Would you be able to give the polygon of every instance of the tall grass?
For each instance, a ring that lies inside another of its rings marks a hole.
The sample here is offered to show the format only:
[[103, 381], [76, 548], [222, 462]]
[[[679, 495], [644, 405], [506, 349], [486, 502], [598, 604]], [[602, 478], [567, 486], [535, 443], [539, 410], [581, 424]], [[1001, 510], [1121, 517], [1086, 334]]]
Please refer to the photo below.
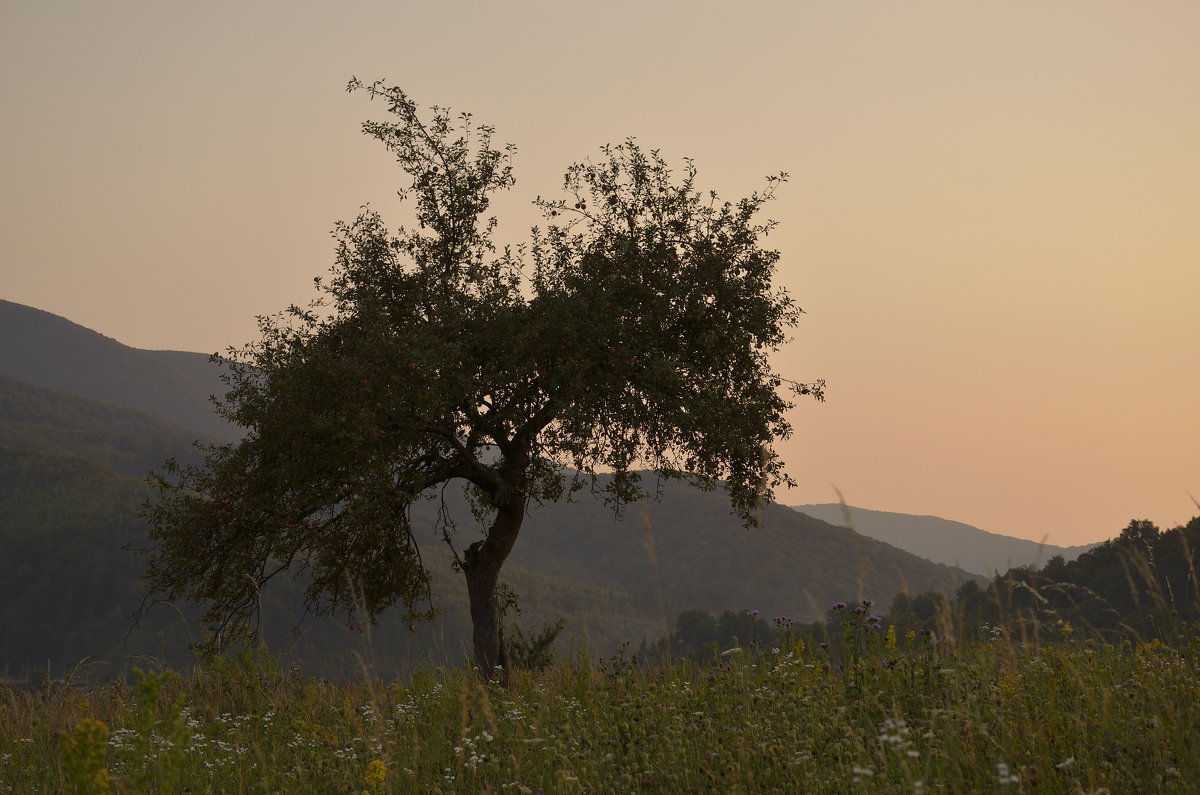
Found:
[[338, 684], [278, 670], [267, 656], [253, 656], [186, 675], [143, 673], [136, 682], [80, 690], [58, 685], [31, 692], [0, 690], [0, 792], [617, 792], [802, 791], [815, 792], [1192, 792], [1200, 785], [1200, 709], [1200, 644], [1102, 644], [1080, 639], [1065, 625], [1055, 640], [1023, 645], [992, 625], [971, 643], [953, 643], [847, 618], [845, 645], [836, 653], [788, 635], [772, 647], [715, 653], [712, 665], [670, 660], [649, 666], [621, 656], [598, 662], [581, 654], [538, 673], [516, 672], [507, 688], [485, 682], [468, 670], [421, 670], [403, 682], [362, 681]]

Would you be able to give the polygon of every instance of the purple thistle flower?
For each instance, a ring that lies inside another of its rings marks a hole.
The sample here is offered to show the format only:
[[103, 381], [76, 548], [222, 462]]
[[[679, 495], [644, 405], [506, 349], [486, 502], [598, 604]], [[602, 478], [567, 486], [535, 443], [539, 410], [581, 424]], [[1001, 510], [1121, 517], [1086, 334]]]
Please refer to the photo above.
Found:
[[871, 607], [874, 603], [872, 599], [863, 599], [861, 604], [865, 607]]
[[752, 618], [756, 618], [759, 614], [759, 611], [755, 609], [748, 612], [747, 615], [748, 616]]
[[865, 608], [861, 606], [855, 606], [853, 610], [854, 614], [860, 614], [864, 612], [865, 612]]
[[871, 624], [877, 624], [881, 622], [881, 617], [876, 615], [871, 615], [866, 618], [866, 623]]
[[842, 610], [847, 606], [845, 602], [837, 602], [832, 605], [831, 610]]

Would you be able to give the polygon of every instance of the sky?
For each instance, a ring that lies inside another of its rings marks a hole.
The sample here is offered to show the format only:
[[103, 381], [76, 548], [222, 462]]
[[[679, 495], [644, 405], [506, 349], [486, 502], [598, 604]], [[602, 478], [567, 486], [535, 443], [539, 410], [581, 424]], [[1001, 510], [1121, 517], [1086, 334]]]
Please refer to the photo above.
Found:
[[845, 501], [861, 508], [940, 516], [1008, 535], [1068, 546], [1113, 537], [1135, 517], [1169, 529], [1200, 512], [1200, 378], [1200, 2], [1015, 2], [800, 0], [785, 2], [310, 2], [7, 0], [0, 11], [0, 297], [50, 311], [134, 347], [216, 352], [256, 338], [255, 318], [313, 298], [312, 280], [333, 264], [332, 227], [369, 204], [399, 225], [406, 218], [395, 194], [402, 176], [380, 144], [360, 134], [359, 123], [386, 115], [347, 81], [388, 79], [420, 103], [469, 111], [516, 147], [516, 189], [496, 203], [501, 243], [527, 240], [536, 195], [556, 196], [565, 167], [631, 135], [677, 164], [694, 157], [702, 186], [734, 200], [764, 186], [766, 175], [787, 171], [791, 177], [765, 212], [780, 224], [765, 243], [782, 252], [778, 280], [807, 312], [775, 363], [789, 379], [827, 381], [827, 403], [800, 402], [790, 415], [795, 434], [778, 446], [798, 487], [777, 496], [787, 504]]

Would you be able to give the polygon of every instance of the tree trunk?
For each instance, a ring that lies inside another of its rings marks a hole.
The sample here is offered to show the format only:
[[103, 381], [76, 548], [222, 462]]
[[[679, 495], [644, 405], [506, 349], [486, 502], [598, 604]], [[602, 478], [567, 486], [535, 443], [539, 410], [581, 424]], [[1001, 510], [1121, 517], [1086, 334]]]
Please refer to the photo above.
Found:
[[498, 674], [507, 682], [510, 671], [508, 651], [503, 637], [502, 612], [497, 590], [500, 570], [515, 542], [524, 517], [524, 493], [511, 496], [498, 505], [497, 514], [485, 538], [467, 548], [463, 561], [463, 570], [467, 584], [473, 628], [473, 649], [476, 663], [483, 677], [489, 679]]

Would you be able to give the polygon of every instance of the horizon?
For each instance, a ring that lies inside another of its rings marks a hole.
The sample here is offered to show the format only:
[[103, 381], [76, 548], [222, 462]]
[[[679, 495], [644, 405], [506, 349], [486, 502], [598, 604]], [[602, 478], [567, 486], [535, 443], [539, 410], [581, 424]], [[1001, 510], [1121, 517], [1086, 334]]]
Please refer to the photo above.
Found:
[[858, 3], [771, 3], [739, 8], [713, 2], [564, 7], [537, 3], [409, 8], [371, 1], [351, 9], [274, 2], [170, 7], [139, 0], [116, 9], [75, 1], [54, 6], [17, 2], [0, 13], [0, 90], [10, 123], [0, 130], [5, 170], [0, 231], [7, 243], [3, 299], [48, 311], [135, 348], [219, 352], [256, 339], [255, 317], [307, 302], [334, 259], [329, 230], [368, 202], [394, 227], [408, 220], [394, 196], [402, 176], [385, 150], [358, 128], [384, 112], [345, 82], [389, 77], [422, 106], [446, 105], [496, 127], [495, 143], [515, 142], [516, 188], [495, 202], [499, 243], [526, 241], [535, 195], [556, 196], [565, 167], [631, 135], [678, 166], [694, 157], [700, 186], [733, 201], [764, 186], [768, 173], [792, 174], [763, 213], [780, 224], [764, 244], [782, 252], [777, 279], [807, 312], [775, 362], [790, 379], [827, 381], [828, 403], [799, 401], [789, 416], [796, 434], [777, 446], [798, 486], [775, 496], [783, 504], [845, 503], [870, 510], [936, 516], [1005, 535], [1068, 547], [1114, 537], [1134, 518], [1173, 528], [1200, 512], [1200, 434], [1197, 297], [1200, 293], [1200, 148], [1200, 6], [1180, 0], [1133, 7], [1115, 0], [977, 7], [941, 0], [892, 7]]

